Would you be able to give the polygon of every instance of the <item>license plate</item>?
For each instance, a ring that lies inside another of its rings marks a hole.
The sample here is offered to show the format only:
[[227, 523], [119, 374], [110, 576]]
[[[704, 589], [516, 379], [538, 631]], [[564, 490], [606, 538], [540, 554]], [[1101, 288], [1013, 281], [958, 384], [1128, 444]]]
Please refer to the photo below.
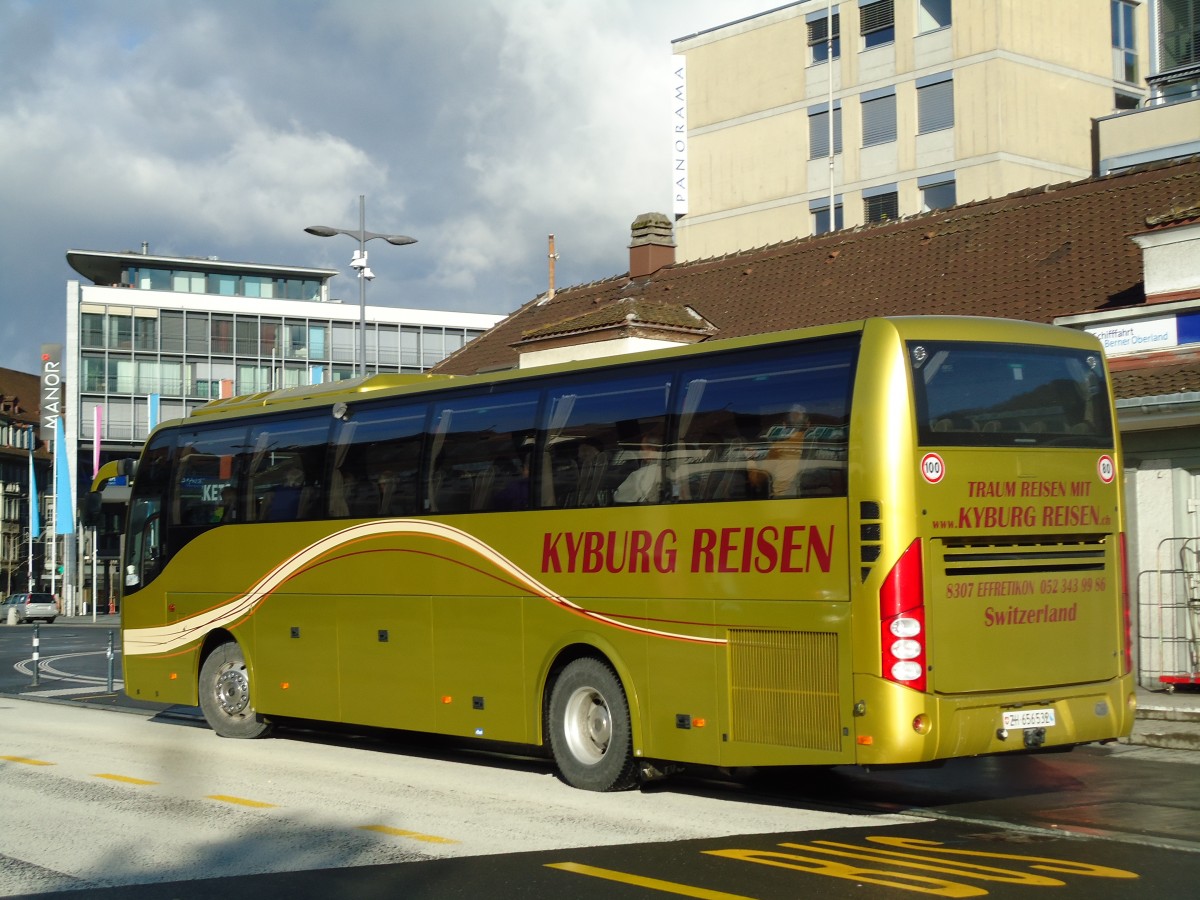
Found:
[[1002, 721], [1004, 729], [1017, 729], [1051, 727], [1056, 725], [1055, 710], [1050, 708], [1044, 709], [1031, 709], [1007, 711], [1002, 713]]

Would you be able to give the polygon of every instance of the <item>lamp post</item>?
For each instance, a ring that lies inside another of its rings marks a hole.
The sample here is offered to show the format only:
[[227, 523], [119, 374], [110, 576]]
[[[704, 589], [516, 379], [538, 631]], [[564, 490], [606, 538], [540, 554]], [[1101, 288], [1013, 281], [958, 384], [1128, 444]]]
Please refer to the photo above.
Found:
[[366, 282], [374, 277], [367, 264], [366, 242], [378, 238], [382, 239], [393, 245], [401, 246], [416, 243], [416, 239], [408, 236], [370, 232], [365, 229], [365, 195], [359, 195], [360, 214], [358, 230], [342, 229], [325, 226], [308, 226], [303, 231], [317, 236], [328, 237], [343, 233], [359, 241], [359, 249], [352, 258], [350, 266], [358, 271], [360, 288], [359, 297], [358, 374], [366, 375], [366, 343], [365, 332]]

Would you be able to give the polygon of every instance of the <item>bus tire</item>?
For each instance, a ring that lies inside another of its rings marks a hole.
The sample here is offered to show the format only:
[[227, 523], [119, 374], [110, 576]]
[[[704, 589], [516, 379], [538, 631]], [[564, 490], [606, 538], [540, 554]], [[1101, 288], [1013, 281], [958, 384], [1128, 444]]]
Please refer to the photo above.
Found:
[[629, 789], [637, 783], [637, 770], [632, 754], [631, 728], [628, 702], [618, 677], [610, 666], [595, 658], [583, 657], [569, 663], [556, 680], [552, 690], [548, 714], [548, 729], [553, 757], [563, 781], [574, 787], [594, 791], [615, 791]]
[[256, 713], [251, 701], [249, 675], [240, 646], [233, 640], [218, 645], [206, 659], [201, 669], [199, 681], [199, 696], [201, 709], [210, 727], [221, 737], [249, 739], [265, 736], [271, 731], [271, 724]]

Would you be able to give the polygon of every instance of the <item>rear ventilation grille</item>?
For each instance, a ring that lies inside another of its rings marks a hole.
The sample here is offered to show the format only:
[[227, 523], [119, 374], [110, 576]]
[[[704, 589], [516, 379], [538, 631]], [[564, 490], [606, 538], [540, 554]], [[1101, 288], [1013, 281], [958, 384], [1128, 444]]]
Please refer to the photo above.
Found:
[[838, 704], [837, 634], [831, 633], [782, 631], [754, 629], [734, 629], [729, 632], [729, 647], [732, 697], [731, 736], [733, 740], [782, 746], [835, 751], [840, 749], [841, 731]]
[[1018, 542], [991, 542], [978, 540], [945, 542], [942, 548], [942, 560], [947, 577], [964, 576], [1078, 573], [1104, 570], [1107, 557], [1107, 538], [1093, 537], [1069, 542], [1047, 539], [1031, 539]]
[[882, 521], [881, 506], [878, 501], [861, 501], [859, 506], [860, 516], [860, 560], [862, 564], [860, 571], [861, 582], [865, 583], [880, 556], [882, 548]]

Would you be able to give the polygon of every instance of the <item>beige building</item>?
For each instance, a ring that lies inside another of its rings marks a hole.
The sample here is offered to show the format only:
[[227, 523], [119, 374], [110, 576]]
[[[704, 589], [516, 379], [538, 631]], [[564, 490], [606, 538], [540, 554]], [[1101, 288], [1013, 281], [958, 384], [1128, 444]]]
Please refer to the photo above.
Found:
[[[851, 227], [1003, 195], [1026, 188], [1084, 178], [1096, 172], [1100, 155], [1093, 120], [1163, 101], [1186, 101], [1197, 94], [1196, 0], [804, 0], [673, 42], [677, 89], [676, 154], [676, 235], [680, 259], [699, 259], [830, 230], [832, 204], [834, 228]], [[1184, 134], [1174, 143], [1193, 141], [1183, 114]], [[1122, 146], [1110, 155], [1121, 158], [1134, 151]], [[1174, 74], [1146, 79], [1166, 67]]]

